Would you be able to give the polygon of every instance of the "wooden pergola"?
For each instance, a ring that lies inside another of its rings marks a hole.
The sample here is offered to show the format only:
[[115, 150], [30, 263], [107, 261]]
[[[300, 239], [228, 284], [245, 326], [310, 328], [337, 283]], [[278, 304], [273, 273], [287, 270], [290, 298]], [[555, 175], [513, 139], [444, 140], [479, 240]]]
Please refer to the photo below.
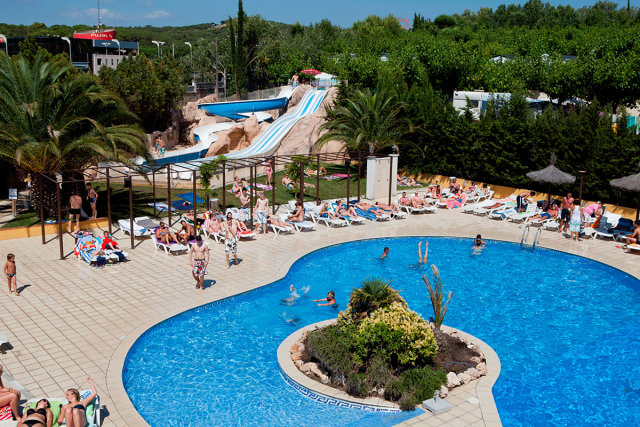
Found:
[[[47, 174], [41, 173], [42, 178], [54, 184], [56, 189], [58, 236], [60, 248], [60, 259], [64, 259], [61, 189], [63, 184], [105, 180], [107, 187], [107, 216], [109, 233], [112, 233], [111, 200], [111, 183], [122, 180], [125, 188], [129, 189], [129, 216], [131, 248], [134, 248], [133, 185], [133, 178], [141, 178], [152, 184], [154, 216], [157, 216], [156, 177], [166, 174], [167, 187], [168, 223], [171, 224], [172, 209], [171, 200], [171, 186], [172, 174], [191, 174], [193, 201], [193, 214], [196, 219], [197, 181], [200, 166], [208, 161], [201, 159], [171, 163], [160, 160], [152, 164], [144, 164], [136, 166], [115, 164], [95, 166], [84, 169], [61, 171]], [[226, 207], [226, 199], [227, 171], [249, 167], [249, 183], [252, 189], [256, 188], [258, 167], [270, 165], [274, 175], [277, 168], [287, 166], [295, 162], [297, 157], [304, 157], [316, 163], [316, 170], [320, 169], [320, 162], [344, 163], [347, 173], [346, 200], [349, 205], [350, 193], [350, 166], [352, 161], [358, 162], [357, 197], [360, 202], [362, 163], [372, 154], [364, 151], [342, 151], [330, 153], [261, 156], [239, 159], [225, 159], [219, 162], [218, 168], [214, 175], [222, 175], [222, 204], [219, 209], [223, 211]], [[40, 180], [40, 216], [42, 244], [46, 244], [42, 180]], [[299, 195], [301, 202], [304, 197], [304, 163], [300, 163], [300, 172]], [[275, 214], [276, 184], [272, 182], [271, 199], [272, 213]], [[316, 204], [320, 204], [320, 174], [316, 173]], [[254, 190], [250, 191], [249, 218], [253, 222]], [[390, 167], [389, 186], [389, 203], [391, 203], [392, 179], [392, 171]], [[61, 173], [75, 178], [61, 180]], [[374, 155], [374, 157], [387, 157]], [[53, 178], [57, 175], [58, 179]]]

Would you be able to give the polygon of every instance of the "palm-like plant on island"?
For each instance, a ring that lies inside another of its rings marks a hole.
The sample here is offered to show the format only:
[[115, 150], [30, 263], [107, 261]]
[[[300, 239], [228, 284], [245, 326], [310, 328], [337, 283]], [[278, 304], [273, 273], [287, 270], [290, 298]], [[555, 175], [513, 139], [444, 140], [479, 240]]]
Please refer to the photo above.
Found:
[[319, 132], [326, 131], [328, 132], [321, 134], [315, 145], [317, 150], [330, 141], [335, 140], [344, 142], [347, 149], [352, 150], [360, 150], [367, 149], [372, 153], [382, 148], [391, 146], [405, 142], [408, 135], [416, 130], [410, 120], [404, 116], [405, 103], [397, 100], [395, 96], [387, 91], [374, 92], [368, 89], [363, 91], [358, 90], [346, 100], [346, 105], [334, 107], [325, 123], [320, 127]]
[[390, 285], [393, 281], [388, 281], [378, 276], [372, 276], [363, 280], [359, 288], [354, 288], [351, 294], [350, 301], [350, 306], [354, 314], [358, 317], [365, 317], [372, 312], [379, 308], [383, 308], [388, 306], [395, 302], [404, 302], [404, 299], [399, 295], [398, 291], [394, 290]]
[[[127, 164], [137, 155], [148, 157], [145, 134], [137, 124], [137, 118], [129, 112], [122, 101], [96, 84], [94, 78], [87, 75], [65, 76], [71, 65], [54, 64], [43, 60], [42, 54], [37, 55], [31, 65], [22, 58], [12, 59], [3, 53], [0, 56], [0, 157], [34, 174], [34, 190], [38, 190], [38, 173], [52, 176], [57, 172], [62, 172], [72, 170], [80, 170], [103, 161], [112, 161]], [[52, 191], [55, 187], [49, 184], [44, 190], [44, 204], [49, 212], [53, 212]], [[34, 197], [34, 202], [38, 203], [39, 197]]]
[[448, 309], [448, 306], [453, 294], [452, 290], [449, 292], [445, 303], [444, 300], [444, 292], [442, 279], [438, 269], [435, 265], [431, 265], [434, 277], [433, 286], [426, 275], [423, 275], [423, 280], [428, 290], [434, 313], [434, 317], [431, 319], [434, 325], [434, 334], [437, 343], [440, 348], [445, 348], [446, 342], [444, 335], [440, 329]]

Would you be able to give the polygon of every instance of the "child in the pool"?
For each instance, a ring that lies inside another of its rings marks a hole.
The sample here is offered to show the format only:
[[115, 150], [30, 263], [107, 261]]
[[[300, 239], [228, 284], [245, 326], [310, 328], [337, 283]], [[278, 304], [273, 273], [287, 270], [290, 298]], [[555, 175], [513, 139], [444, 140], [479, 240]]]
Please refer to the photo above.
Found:
[[473, 248], [480, 248], [487, 244], [483, 241], [482, 238], [481, 234], [478, 234], [474, 240], [474, 243]]
[[387, 257], [389, 253], [389, 249], [388, 247], [384, 247], [383, 253], [380, 257], [380, 259], [383, 259]]
[[335, 293], [334, 291], [329, 291], [326, 298], [325, 299], [313, 300], [313, 302], [317, 302], [326, 301], [326, 303], [322, 304], [316, 304], [319, 306], [328, 306], [336, 304]]
[[422, 242], [419, 242], [418, 246], [418, 250], [419, 254], [418, 264], [425, 264], [427, 263], [428, 249], [428, 241], [425, 241], [425, 249], [424, 258], [422, 255], [421, 248]]

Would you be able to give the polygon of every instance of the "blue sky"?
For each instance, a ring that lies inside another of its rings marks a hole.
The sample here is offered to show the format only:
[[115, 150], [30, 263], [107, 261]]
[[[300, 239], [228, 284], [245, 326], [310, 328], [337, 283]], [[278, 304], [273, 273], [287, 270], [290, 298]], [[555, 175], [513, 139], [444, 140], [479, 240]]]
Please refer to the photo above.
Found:
[[[475, 11], [484, 6], [494, 8], [503, 3], [510, 3], [518, 1], [476, 0], [390, 0], [386, 1], [372, 0], [244, 0], [245, 11], [250, 15], [258, 14], [268, 19], [281, 22], [309, 24], [328, 17], [336, 25], [349, 26], [355, 21], [363, 19], [372, 14], [379, 15], [391, 14], [401, 18], [412, 18], [415, 11], [426, 17], [433, 18], [441, 14], [462, 13], [466, 8]], [[103, 22], [109, 26], [166, 25], [186, 25], [207, 22], [219, 22], [231, 15], [235, 15], [237, 8], [237, 0], [100, 0]], [[95, 25], [97, 21], [97, 0], [0, 0], [0, 22], [16, 24], [30, 24], [35, 21], [47, 24], [86, 24]], [[581, 0], [559, 1], [550, 0], [550, 4], [569, 4], [575, 8], [593, 4], [596, 0], [588, 1]], [[640, 0], [632, 0], [632, 6], [638, 6]]]

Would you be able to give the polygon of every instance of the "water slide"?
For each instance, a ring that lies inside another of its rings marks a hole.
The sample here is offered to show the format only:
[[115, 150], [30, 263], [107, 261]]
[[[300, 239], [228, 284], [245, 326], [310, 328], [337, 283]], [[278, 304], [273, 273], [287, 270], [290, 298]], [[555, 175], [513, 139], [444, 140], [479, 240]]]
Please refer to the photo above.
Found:
[[239, 120], [247, 117], [245, 113], [255, 113], [255, 112], [272, 110], [284, 108], [288, 104], [293, 92], [293, 88], [289, 86], [285, 86], [280, 92], [277, 97], [254, 100], [207, 103], [197, 105], [199, 109], [203, 110], [207, 115], [216, 115], [226, 117], [235, 120]]

